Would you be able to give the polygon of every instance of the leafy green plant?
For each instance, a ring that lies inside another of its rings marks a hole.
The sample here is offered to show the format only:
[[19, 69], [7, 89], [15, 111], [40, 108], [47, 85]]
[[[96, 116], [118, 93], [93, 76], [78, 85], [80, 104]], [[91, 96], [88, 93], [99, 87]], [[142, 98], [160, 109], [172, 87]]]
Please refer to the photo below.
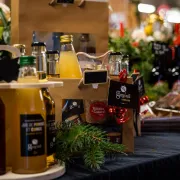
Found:
[[94, 126], [82, 124], [71, 124], [67, 123], [63, 123], [58, 125], [57, 129], [56, 146], [56, 151], [55, 158], [61, 162], [69, 163], [73, 162], [74, 158], [78, 157], [82, 157], [84, 162], [84, 165], [89, 168], [93, 170], [95, 170], [100, 169], [101, 165], [103, 165], [105, 157], [105, 155], [110, 153], [115, 154], [124, 154], [123, 152], [125, 148], [125, 146], [121, 144], [114, 144], [109, 142], [106, 137], [106, 133]]
[[8, 21], [7, 20], [2, 9], [0, 7], [0, 17], [3, 23], [3, 31], [1, 35], [0, 44], [9, 44], [10, 43], [10, 39], [11, 35], [10, 37], [11, 31], [11, 23], [12, 22]]

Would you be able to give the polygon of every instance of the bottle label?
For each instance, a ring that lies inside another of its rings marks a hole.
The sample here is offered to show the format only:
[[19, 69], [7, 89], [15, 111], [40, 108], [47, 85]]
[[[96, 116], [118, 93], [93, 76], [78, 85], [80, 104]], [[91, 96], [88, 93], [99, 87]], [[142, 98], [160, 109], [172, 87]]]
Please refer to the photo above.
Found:
[[56, 135], [55, 120], [55, 114], [51, 115], [47, 115], [47, 155], [51, 155], [51, 154], [55, 153], [55, 143]]
[[42, 118], [41, 114], [35, 114], [27, 115], [21, 114], [20, 117], [20, 125], [21, 151], [21, 155], [22, 157], [33, 156], [37, 156], [44, 155], [45, 153], [45, 125], [43, 117]]

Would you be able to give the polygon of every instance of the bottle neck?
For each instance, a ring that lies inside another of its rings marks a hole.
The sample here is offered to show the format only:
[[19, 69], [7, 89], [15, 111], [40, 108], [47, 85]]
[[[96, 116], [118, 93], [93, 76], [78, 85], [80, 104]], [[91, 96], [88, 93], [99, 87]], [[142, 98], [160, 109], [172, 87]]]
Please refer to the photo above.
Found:
[[60, 48], [61, 53], [63, 51], [71, 51], [75, 52], [72, 42], [67, 42], [69, 43], [61, 43]]

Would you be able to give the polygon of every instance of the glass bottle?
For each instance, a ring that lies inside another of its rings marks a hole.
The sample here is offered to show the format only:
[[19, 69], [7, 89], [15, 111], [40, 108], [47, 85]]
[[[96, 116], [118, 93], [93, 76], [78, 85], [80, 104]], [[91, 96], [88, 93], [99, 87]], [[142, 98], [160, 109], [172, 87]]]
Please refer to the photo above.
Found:
[[80, 45], [79, 50], [80, 52], [84, 52], [88, 53], [88, 44], [90, 40], [89, 38], [89, 34], [82, 33], [80, 36], [79, 41], [80, 41]]
[[[38, 88], [31, 88], [27, 89], [17, 89], [15, 98], [16, 102], [16, 110], [15, 116], [12, 122], [13, 142], [13, 153], [12, 172], [20, 174], [31, 174], [43, 172], [46, 170], [46, 164], [45, 141], [45, 121], [46, 114], [45, 107], [43, 99], [42, 91]], [[20, 59], [20, 67], [18, 81], [20, 83], [38, 83], [38, 76], [36, 71], [35, 62], [35, 57], [31, 56], [21, 56]]]
[[126, 70], [129, 75], [129, 56], [127, 55], [123, 55], [123, 57], [121, 61], [121, 66], [120, 71], [122, 71], [123, 69], [127, 69]]
[[25, 56], [26, 52], [26, 48], [25, 50], [26, 46], [23, 44], [14, 44], [13, 47], [15, 47], [19, 49], [21, 54], [21, 56]]
[[1, 98], [0, 99], [0, 175], [2, 175], [6, 173], [6, 137], [5, 139], [6, 134], [5, 121], [5, 106]]
[[109, 67], [109, 75], [111, 76], [115, 76], [119, 75], [119, 73], [121, 70], [121, 63], [123, 56], [121, 52], [113, 52], [111, 53], [110, 54], [108, 59], [109, 63], [108, 65]]
[[58, 66], [59, 56], [59, 51], [55, 51], [49, 50], [46, 52], [47, 60], [47, 77], [50, 78], [54, 78], [52, 77], [59, 78], [60, 76], [60, 74], [56, 74]]
[[47, 67], [46, 52], [46, 44], [43, 42], [34, 42], [31, 44], [32, 50], [32, 51], [31, 55], [36, 57], [36, 62], [35, 60], [36, 65], [36, 69], [39, 77], [39, 79], [46, 79]]
[[64, 35], [60, 37], [60, 44], [61, 42], [60, 51], [59, 66], [59, 70], [60, 78], [82, 78], [82, 74], [80, 66], [72, 43], [73, 41], [73, 36], [71, 35]]

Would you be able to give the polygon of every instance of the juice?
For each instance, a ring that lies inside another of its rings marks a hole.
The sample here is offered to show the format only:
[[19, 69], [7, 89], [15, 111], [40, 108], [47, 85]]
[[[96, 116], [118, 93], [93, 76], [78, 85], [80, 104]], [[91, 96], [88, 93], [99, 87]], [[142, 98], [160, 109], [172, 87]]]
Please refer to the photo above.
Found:
[[[25, 174], [37, 173], [42, 172], [46, 170], [46, 166], [45, 143], [45, 121], [44, 123], [45, 115], [45, 109], [41, 91], [38, 89], [18, 89], [16, 92], [16, 101], [18, 104], [16, 108], [16, 115], [12, 121], [13, 125], [13, 154], [14, 154], [13, 159], [12, 169], [14, 173]], [[37, 145], [37, 141], [39, 141]]]
[[59, 69], [60, 71], [60, 78], [82, 78], [82, 74], [80, 66], [78, 62], [78, 59], [75, 53], [76, 52], [70, 51], [63, 51], [61, 52], [60, 53]]

